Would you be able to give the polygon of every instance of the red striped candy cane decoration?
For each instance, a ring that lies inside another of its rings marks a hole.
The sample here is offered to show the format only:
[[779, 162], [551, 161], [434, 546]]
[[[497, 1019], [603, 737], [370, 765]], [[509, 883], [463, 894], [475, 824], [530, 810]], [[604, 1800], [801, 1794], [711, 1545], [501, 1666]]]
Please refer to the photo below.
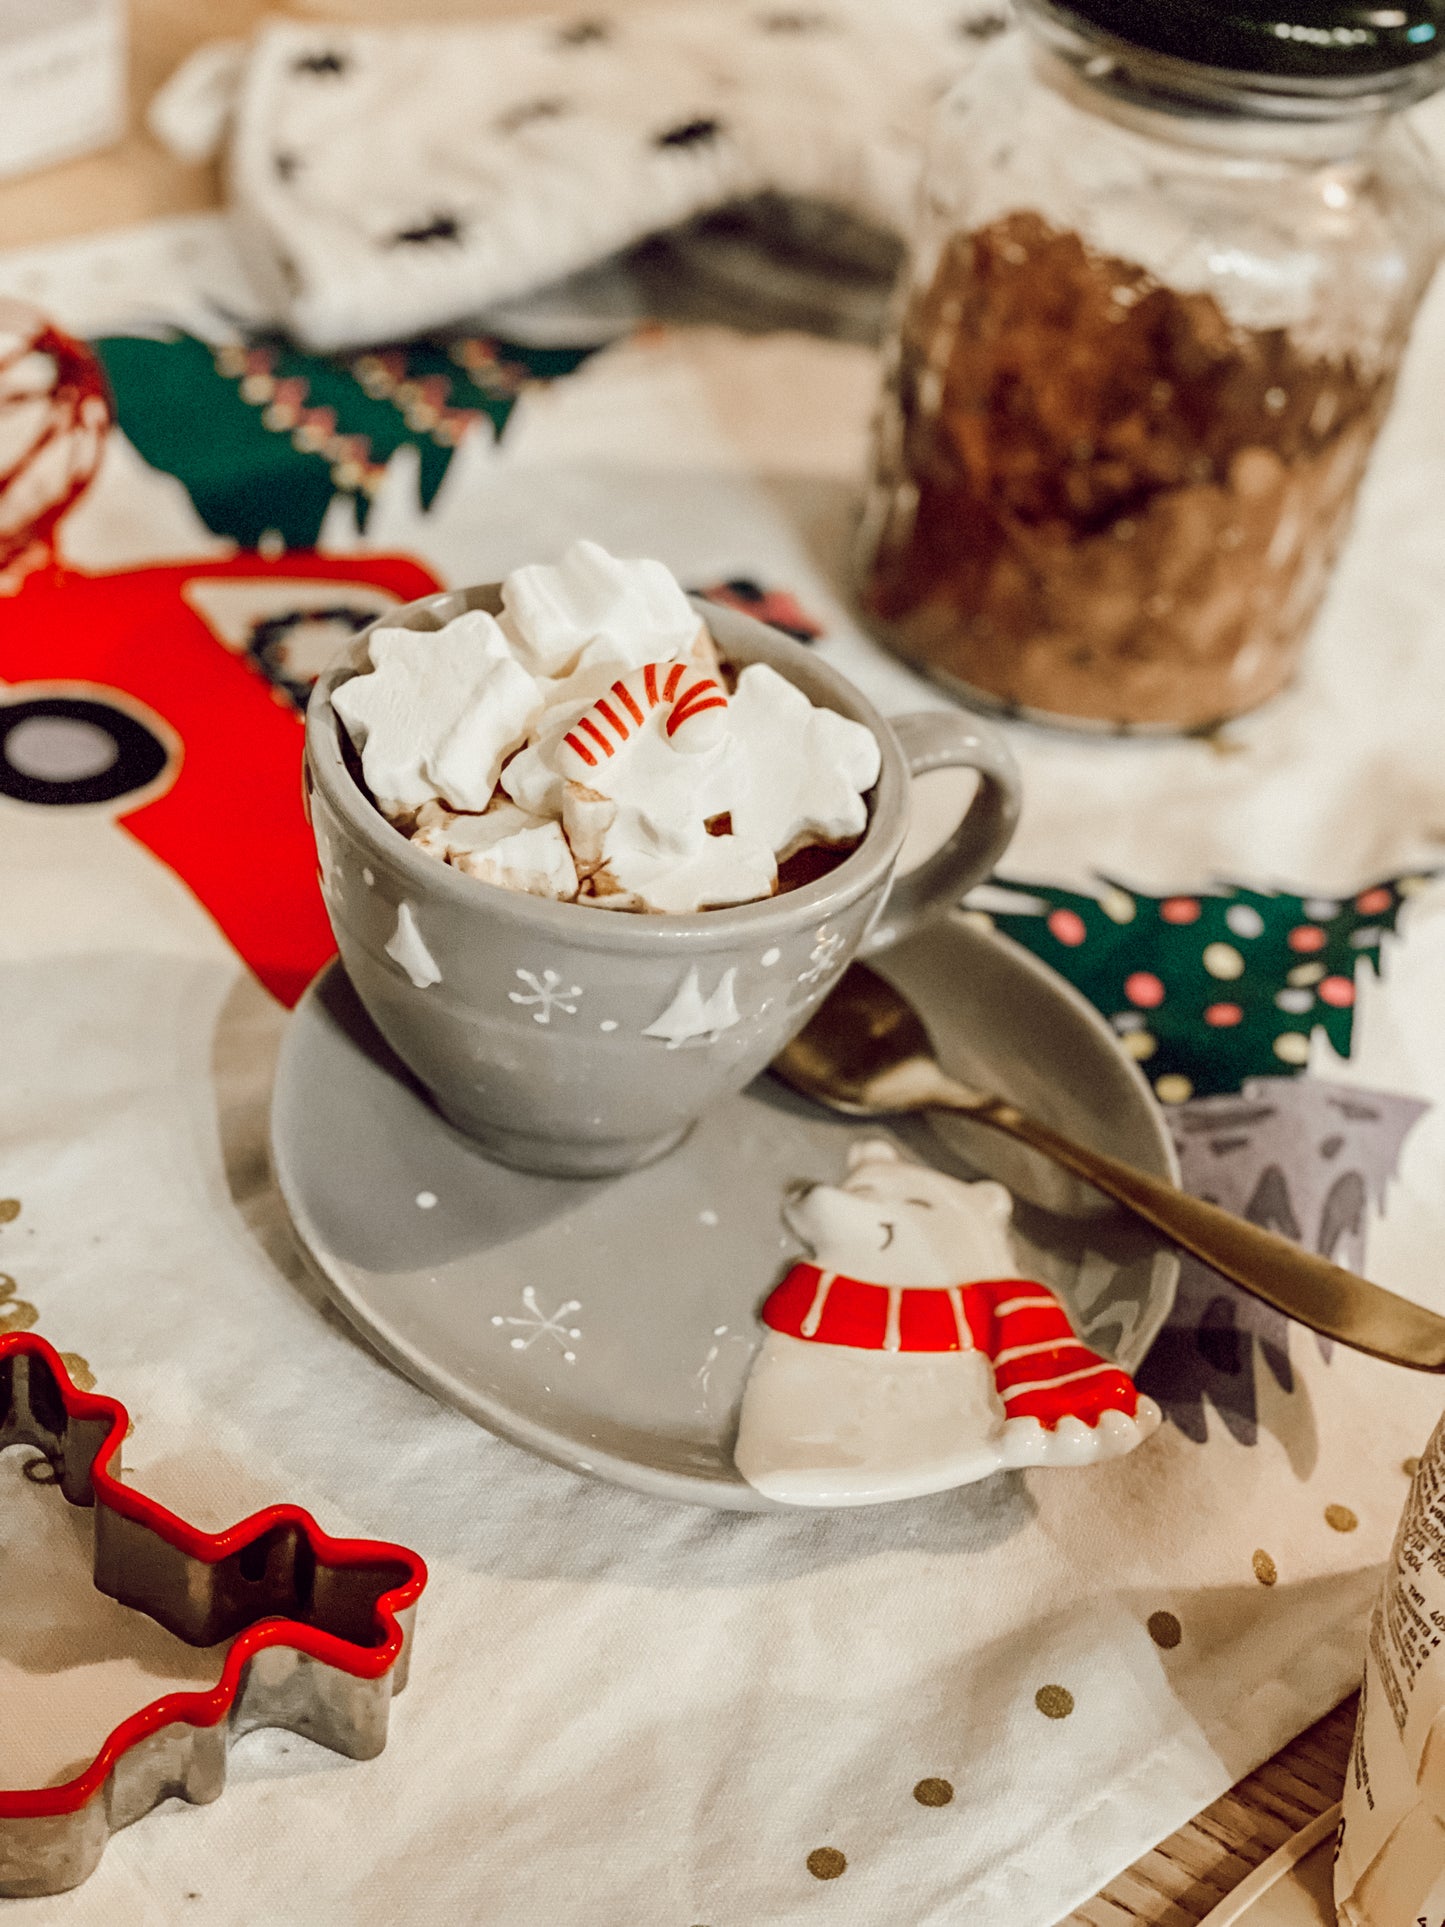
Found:
[[666, 708], [665, 735], [676, 749], [696, 754], [721, 740], [728, 699], [716, 679], [681, 662], [648, 664], [616, 679], [606, 694], [596, 700], [564, 736], [556, 763], [560, 774], [583, 783], [633, 737], [654, 709]]

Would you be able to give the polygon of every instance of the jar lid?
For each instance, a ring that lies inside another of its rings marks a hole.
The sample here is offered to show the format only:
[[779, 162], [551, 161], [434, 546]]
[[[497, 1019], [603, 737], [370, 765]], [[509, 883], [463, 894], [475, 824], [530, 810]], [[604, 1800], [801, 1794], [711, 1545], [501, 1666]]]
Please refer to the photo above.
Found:
[[1410, 70], [1445, 54], [1445, 0], [1403, 0], [1403, 4], [1368, 4], [1366, 0], [1045, 0], [1045, 11], [1086, 31], [1100, 32], [1139, 50], [1207, 68], [1285, 82], [1377, 86], [1385, 76], [1419, 80]]

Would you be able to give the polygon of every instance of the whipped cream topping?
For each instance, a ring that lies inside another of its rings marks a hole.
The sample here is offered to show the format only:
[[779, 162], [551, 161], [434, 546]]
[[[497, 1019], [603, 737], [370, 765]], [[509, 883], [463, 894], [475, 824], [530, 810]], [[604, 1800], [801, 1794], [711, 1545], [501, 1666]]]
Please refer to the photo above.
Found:
[[865, 794], [879, 777], [880, 751], [869, 729], [812, 702], [768, 664], [749, 665], [729, 694], [712, 637], [673, 577], [659, 562], [617, 560], [591, 542], [577, 542], [557, 565], [520, 568], [502, 584], [503, 619], [470, 613], [434, 632], [375, 631], [370, 670], [337, 689], [334, 704], [359, 746], [365, 778], [382, 809], [422, 850], [484, 881], [546, 897], [616, 909], [681, 914], [768, 897], [777, 888], [778, 864], [808, 845], [851, 843], [867, 826]]

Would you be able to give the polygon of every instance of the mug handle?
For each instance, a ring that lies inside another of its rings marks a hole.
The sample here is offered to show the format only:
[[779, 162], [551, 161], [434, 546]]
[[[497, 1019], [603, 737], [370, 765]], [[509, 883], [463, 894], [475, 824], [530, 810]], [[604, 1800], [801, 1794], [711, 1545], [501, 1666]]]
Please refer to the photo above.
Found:
[[977, 770], [981, 783], [960, 821], [942, 847], [906, 875], [894, 878], [880, 913], [861, 947], [861, 955], [875, 955], [908, 935], [922, 923], [957, 903], [966, 891], [989, 874], [1009, 843], [1019, 818], [1022, 779], [1013, 752], [1000, 732], [976, 716], [940, 711], [915, 712], [889, 719], [912, 779], [939, 768], [960, 767]]

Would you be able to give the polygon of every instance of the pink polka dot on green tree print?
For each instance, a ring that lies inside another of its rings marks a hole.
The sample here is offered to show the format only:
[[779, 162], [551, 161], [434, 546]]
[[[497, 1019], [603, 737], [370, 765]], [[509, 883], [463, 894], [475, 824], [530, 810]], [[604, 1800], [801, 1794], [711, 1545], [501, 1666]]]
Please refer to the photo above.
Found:
[[[1162, 1101], [1235, 1092], [1252, 1076], [1297, 1076], [1309, 1063], [1311, 1034], [1318, 1028], [1341, 1058], [1350, 1052], [1359, 971], [1382, 972], [1382, 945], [1393, 933], [1408, 890], [1392, 879], [1339, 900], [1225, 886], [1213, 892], [1150, 896], [1101, 878], [1097, 894], [1086, 895], [1046, 885], [1008, 883], [1043, 907], [993, 912], [998, 927], [1062, 973], [1112, 1021]], [[1126, 898], [1132, 914], [1119, 914]]]

